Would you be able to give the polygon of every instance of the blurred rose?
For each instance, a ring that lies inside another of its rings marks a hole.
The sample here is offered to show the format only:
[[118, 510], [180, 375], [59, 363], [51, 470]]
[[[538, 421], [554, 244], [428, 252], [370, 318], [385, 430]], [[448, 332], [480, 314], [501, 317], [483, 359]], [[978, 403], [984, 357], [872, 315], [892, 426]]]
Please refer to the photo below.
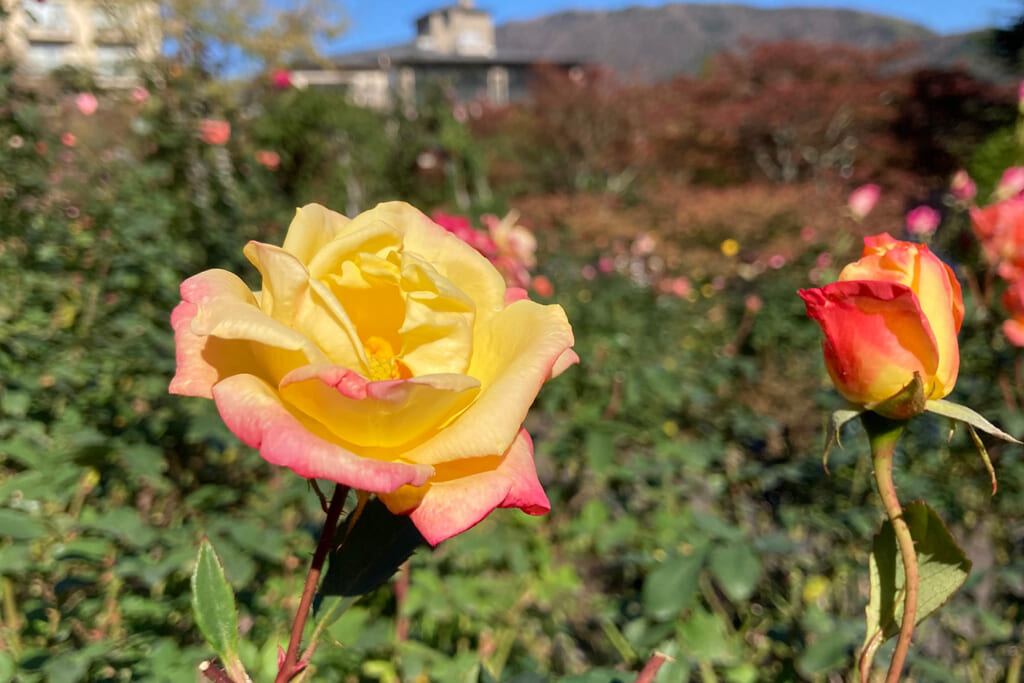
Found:
[[69, 132], [65, 132], [61, 137], [61, 141], [64, 146], [69, 147], [74, 147], [77, 141], [76, 137], [73, 133]]
[[177, 371], [169, 389], [174, 393], [213, 398], [228, 428], [272, 463], [287, 466], [304, 477], [327, 479], [377, 494], [394, 514], [408, 514], [428, 543], [435, 544], [478, 523], [496, 507], [518, 507], [531, 514], [544, 514], [550, 507], [534, 471], [532, 443], [521, 424], [541, 385], [579, 359], [571, 349], [574, 339], [563, 309], [531, 302], [522, 289], [509, 289], [484, 257], [407, 204], [392, 201], [350, 219], [312, 203], [298, 210], [281, 247], [250, 241], [243, 252], [262, 274], [261, 290], [253, 293], [241, 279], [225, 270], [209, 270], [186, 280], [181, 286], [182, 300], [172, 315], [177, 351]]
[[1024, 197], [1014, 196], [982, 208], [971, 209], [970, 214], [973, 228], [988, 262], [995, 267], [1001, 276], [1007, 279], [1017, 279], [1018, 275], [1024, 271]]
[[656, 244], [654, 236], [647, 232], [642, 232], [636, 237], [631, 246], [631, 251], [634, 256], [645, 256], [650, 254], [654, 251]]
[[292, 86], [292, 77], [290, 71], [283, 69], [274, 69], [271, 74], [271, 80], [273, 87], [279, 90], [286, 90]]
[[259, 150], [255, 152], [254, 157], [257, 162], [270, 170], [276, 170], [280, 163], [280, 156], [276, 152], [265, 150]]
[[92, 93], [79, 93], [75, 99], [76, 106], [79, 112], [87, 116], [91, 116], [97, 110], [98, 104], [97, 98]]
[[1010, 317], [1002, 326], [1004, 334], [1010, 343], [1019, 347], [1024, 347], [1024, 279], [1018, 278], [1012, 281], [1002, 297], [1002, 302]]
[[137, 104], [140, 104], [146, 101], [149, 97], [150, 93], [145, 87], [137, 86], [131, 89], [130, 97], [131, 101]]
[[615, 262], [613, 258], [607, 256], [599, 258], [598, 263], [598, 269], [600, 272], [605, 274], [610, 273], [615, 269]]
[[879, 200], [881, 189], [877, 184], [869, 183], [861, 186], [852, 191], [848, 197], [848, 208], [855, 219], [861, 220], [871, 213]]
[[532, 280], [531, 284], [532, 288], [537, 294], [543, 298], [550, 298], [554, 293], [554, 288], [549, 278], [543, 275], [537, 275]]
[[977, 192], [976, 184], [970, 177], [966, 170], [960, 169], [954, 175], [950, 184], [950, 192], [954, 198], [966, 202], [973, 200]]
[[439, 211], [434, 211], [430, 216], [435, 222], [468, 244], [489, 259], [497, 257], [497, 247], [489, 235], [474, 228], [468, 218], [459, 215], [449, 214]]
[[[895, 240], [887, 234], [865, 238], [863, 257], [843, 269], [837, 282], [821, 288], [800, 290], [808, 315], [819, 323], [824, 334], [823, 348], [826, 367], [837, 389], [850, 402], [898, 419], [906, 418], [923, 409], [923, 399], [941, 399], [950, 393], [956, 381], [959, 366], [958, 335], [964, 312], [960, 287], [951, 269], [931, 253], [927, 246]], [[884, 405], [913, 383], [915, 375], [921, 378], [923, 394], [896, 405]]]
[[763, 307], [763, 301], [761, 297], [755, 294], [751, 294], [746, 297], [744, 302], [746, 310], [751, 313], [757, 313], [761, 311]]
[[592, 280], [596, 278], [597, 274], [597, 270], [595, 266], [591, 264], [587, 264], [581, 267], [581, 276], [586, 280]]
[[485, 215], [480, 218], [487, 228], [497, 253], [492, 261], [504, 275], [507, 283], [511, 286], [526, 287], [530, 281], [530, 272], [536, 265], [537, 240], [530, 230], [517, 224], [518, 212], [512, 211], [500, 220], [495, 215]]
[[224, 120], [212, 119], [202, 119], [199, 123], [199, 135], [204, 142], [211, 145], [220, 146], [225, 145], [230, 138], [231, 128], [229, 122]]
[[908, 232], [913, 235], [924, 236], [928, 236], [933, 235], [941, 221], [941, 217], [938, 211], [926, 205], [920, 205], [907, 213], [906, 218], [906, 224]]
[[1003, 173], [994, 193], [995, 200], [1001, 200], [1021, 194], [1024, 189], [1024, 167], [1008, 167]]

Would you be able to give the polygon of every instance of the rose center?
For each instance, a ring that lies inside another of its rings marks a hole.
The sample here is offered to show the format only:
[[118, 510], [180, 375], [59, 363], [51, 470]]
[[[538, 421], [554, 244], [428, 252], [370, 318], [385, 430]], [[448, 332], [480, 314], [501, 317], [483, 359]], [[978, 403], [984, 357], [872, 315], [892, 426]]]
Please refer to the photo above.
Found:
[[364, 345], [369, 367], [369, 380], [376, 381], [398, 379], [409, 376], [408, 372], [395, 355], [393, 348], [387, 340], [377, 336], [371, 336], [366, 341]]

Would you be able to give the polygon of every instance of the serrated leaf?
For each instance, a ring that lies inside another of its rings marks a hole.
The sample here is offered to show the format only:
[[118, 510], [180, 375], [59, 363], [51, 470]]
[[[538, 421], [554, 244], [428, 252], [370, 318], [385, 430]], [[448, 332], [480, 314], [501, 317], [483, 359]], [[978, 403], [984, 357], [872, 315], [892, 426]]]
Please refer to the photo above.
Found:
[[980, 414], [968, 407], [945, 400], [928, 400], [925, 406], [926, 411], [965, 423], [979, 430], [996, 437], [1020, 445], [1022, 442], [996, 427]]
[[[921, 500], [906, 505], [902, 515], [910, 530], [917, 554], [919, 575], [919, 596], [915, 623], [919, 624], [946, 603], [967, 578], [971, 564], [933, 509]], [[875, 537], [869, 563], [871, 589], [869, 604], [866, 610], [867, 632], [862, 648], [862, 661], [870, 661], [874, 651], [886, 640], [898, 634], [903, 612], [903, 595], [905, 583], [904, 568], [891, 522], [887, 519]]]
[[424, 545], [425, 541], [409, 517], [391, 513], [383, 503], [375, 498], [366, 504], [351, 529], [343, 529], [344, 541], [340, 548], [329, 555], [329, 565], [320, 588], [321, 596], [335, 596], [356, 597], [367, 593], [389, 579], [420, 545]]
[[823, 466], [826, 472], [828, 472], [827, 458], [832, 448], [837, 445], [842, 447], [840, 436], [841, 428], [847, 423], [861, 415], [865, 411], [854, 409], [841, 409], [833, 412], [829, 418], [825, 449], [823, 455]]
[[237, 659], [238, 641], [238, 615], [233, 592], [225, 577], [223, 567], [208, 538], [204, 537], [201, 543], [191, 581], [192, 592], [191, 601], [196, 623], [210, 647], [225, 660]]

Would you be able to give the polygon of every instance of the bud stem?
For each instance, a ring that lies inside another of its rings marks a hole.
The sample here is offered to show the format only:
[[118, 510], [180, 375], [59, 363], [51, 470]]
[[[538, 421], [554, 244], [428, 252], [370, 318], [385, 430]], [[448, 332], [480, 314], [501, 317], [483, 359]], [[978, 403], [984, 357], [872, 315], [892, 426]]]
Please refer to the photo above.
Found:
[[886, 683], [895, 683], [899, 680], [910, 645], [916, 619], [919, 588], [919, 571], [915, 547], [909, 528], [903, 517], [902, 508], [897, 496], [892, 474], [895, 448], [904, 427], [904, 422], [885, 418], [871, 412], [866, 412], [861, 417], [870, 440], [876, 485], [886, 511], [892, 525], [902, 558], [905, 578], [904, 589], [904, 606], [899, 635], [886, 678]]

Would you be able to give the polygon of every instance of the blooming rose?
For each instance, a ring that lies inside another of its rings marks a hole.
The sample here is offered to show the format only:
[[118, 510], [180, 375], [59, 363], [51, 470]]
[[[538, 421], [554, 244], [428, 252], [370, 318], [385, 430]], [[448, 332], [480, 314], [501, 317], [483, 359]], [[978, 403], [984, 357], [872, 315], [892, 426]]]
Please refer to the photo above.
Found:
[[896, 418], [904, 418], [922, 409], [924, 405], [887, 405], [886, 401], [895, 397], [919, 375], [924, 399], [940, 399], [949, 394], [956, 381], [959, 365], [957, 338], [964, 312], [960, 287], [951, 269], [930, 252], [928, 246], [895, 240], [887, 234], [866, 238], [862, 258], [841, 270], [838, 282], [820, 288], [801, 291], [808, 315], [819, 323], [824, 334], [823, 347], [826, 367], [838, 391], [851, 402]]
[[303, 477], [327, 479], [377, 494], [393, 512], [408, 515], [431, 545], [473, 526], [496, 507], [517, 507], [531, 514], [544, 514], [550, 507], [534, 469], [532, 444], [521, 424], [541, 385], [579, 359], [571, 349], [574, 339], [563, 309], [529, 301], [524, 290], [508, 289], [488, 259], [406, 203], [382, 204], [350, 220], [313, 203], [298, 210], [281, 247], [251, 241], [243, 251], [262, 276], [262, 291], [252, 292], [239, 277], [223, 270], [210, 270], [189, 278], [181, 286], [182, 300], [172, 315], [177, 349], [177, 371], [169, 389], [174, 393], [213, 398], [228, 428], [272, 463], [287, 466]]
[[225, 145], [230, 138], [231, 129], [230, 123], [224, 120], [212, 119], [202, 119], [199, 123], [199, 135], [204, 142], [211, 145], [220, 146]]
[[994, 197], [998, 200], [1000, 200], [1019, 195], [1024, 191], [1024, 167], [1009, 167], [1004, 171], [994, 192]]
[[955, 199], [966, 202], [973, 200], [977, 193], [977, 188], [976, 184], [970, 177], [966, 170], [960, 169], [953, 176], [950, 183], [950, 192]]
[[90, 93], [79, 93], [75, 99], [76, 108], [85, 116], [91, 116], [98, 109], [98, 102], [96, 97]]
[[1024, 272], [1024, 197], [1014, 196], [982, 208], [974, 208], [970, 212], [973, 229], [989, 262], [996, 267], [1000, 275], [1007, 279], [1015, 279]]

